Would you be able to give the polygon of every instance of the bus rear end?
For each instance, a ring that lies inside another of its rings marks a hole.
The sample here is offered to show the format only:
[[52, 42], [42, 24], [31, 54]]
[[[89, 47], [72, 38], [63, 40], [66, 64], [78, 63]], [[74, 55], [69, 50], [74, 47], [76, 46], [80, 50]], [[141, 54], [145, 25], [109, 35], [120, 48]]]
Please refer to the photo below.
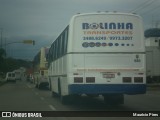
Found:
[[105, 101], [110, 102], [119, 103], [123, 103], [124, 98], [123, 94], [144, 94], [146, 91], [146, 79], [145, 55], [145, 51], [143, 33], [143, 26], [142, 22], [141, 17], [132, 14], [116, 13], [98, 13], [96, 14], [86, 14], [78, 15], [73, 18], [71, 22], [72, 24], [70, 29], [73, 29], [73, 32], [69, 35], [72, 42], [69, 42], [68, 48], [68, 52], [70, 52], [68, 59], [71, 65], [69, 69], [69, 82], [68, 90], [69, 94], [76, 94], [99, 95], [103, 95]]

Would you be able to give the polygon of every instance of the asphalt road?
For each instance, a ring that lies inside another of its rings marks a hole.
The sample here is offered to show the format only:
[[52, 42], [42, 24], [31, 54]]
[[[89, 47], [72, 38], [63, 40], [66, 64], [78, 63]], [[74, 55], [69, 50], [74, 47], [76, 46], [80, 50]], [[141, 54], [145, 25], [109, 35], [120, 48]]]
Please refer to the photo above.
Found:
[[[92, 98], [85, 96], [79, 97], [79, 98], [75, 100], [75, 102], [69, 105], [64, 105], [60, 102], [60, 98], [53, 98], [50, 91], [45, 89], [44, 90], [40, 90], [36, 88], [35, 89], [35, 85], [25, 81], [18, 81], [15, 83], [7, 83], [1, 86], [0, 87], [0, 111], [64, 111], [94, 111], [109, 111], [113, 112], [122, 111], [160, 111], [160, 104], [159, 106], [160, 100], [160, 90], [151, 90], [147, 91], [147, 93], [143, 95], [136, 95], [132, 96], [128, 95], [125, 95], [125, 103], [124, 105], [112, 106], [106, 106], [103, 101], [103, 97], [101, 96], [97, 98]], [[61, 118], [57, 117], [54, 119], [74, 120], [74, 118], [73, 117]], [[87, 119], [88, 120], [92, 119], [92, 120], [97, 119], [99, 118], [93, 117], [92, 117], [83, 118], [83, 120]], [[106, 117], [102, 117], [100, 119], [105, 120]], [[113, 118], [112, 116], [110, 120], [114, 119]], [[136, 119], [133, 116], [132, 119]], [[77, 118], [75, 119], [79, 119], [81, 118]]]

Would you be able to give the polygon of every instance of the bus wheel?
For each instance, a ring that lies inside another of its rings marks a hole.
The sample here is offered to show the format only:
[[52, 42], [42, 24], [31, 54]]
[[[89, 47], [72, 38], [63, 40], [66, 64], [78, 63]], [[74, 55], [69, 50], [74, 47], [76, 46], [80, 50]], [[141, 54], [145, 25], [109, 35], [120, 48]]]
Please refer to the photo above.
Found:
[[42, 84], [39, 84], [38, 87], [38, 89], [42, 89], [43, 85], [42, 87]]
[[103, 95], [104, 97], [104, 102], [108, 105], [113, 105], [124, 104], [124, 95], [122, 94], [107, 94]]
[[35, 88], [38, 88], [38, 84], [37, 85], [36, 83]]
[[59, 97], [59, 93], [58, 95], [56, 92], [52, 92], [52, 97]]
[[66, 105], [71, 103], [71, 100], [69, 95], [65, 95], [67, 96], [62, 96], [60, 97], [62, 104]]
[[67, 103], [68, 105], [68, 96], [60, 96], [61, 98], [60, 97], [62, 104], [66, 105]]

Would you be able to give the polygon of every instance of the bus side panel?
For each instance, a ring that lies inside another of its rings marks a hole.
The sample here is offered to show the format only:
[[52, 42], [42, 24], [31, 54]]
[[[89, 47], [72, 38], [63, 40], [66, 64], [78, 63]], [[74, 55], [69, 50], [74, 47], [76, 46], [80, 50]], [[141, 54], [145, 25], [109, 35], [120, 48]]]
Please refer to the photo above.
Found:
[[53, 92], [58, 93], [58, 77], [52, 77], [54, 76], [50, 77], [51, 90]]
[[62, 95], [67, 95], [68, 93], [68, 87], [67, 83], [68, 85], [67, 78], [67, 70], [68, 72], [67, 67], [68, 55], [64, 55], [66, 56], [59, 58], [61, 59], [57, 59], [57, 60], [52, 62], [49, 69], [50, 70], [49, 73], [49, 77], [50, 81], [51, 91]]

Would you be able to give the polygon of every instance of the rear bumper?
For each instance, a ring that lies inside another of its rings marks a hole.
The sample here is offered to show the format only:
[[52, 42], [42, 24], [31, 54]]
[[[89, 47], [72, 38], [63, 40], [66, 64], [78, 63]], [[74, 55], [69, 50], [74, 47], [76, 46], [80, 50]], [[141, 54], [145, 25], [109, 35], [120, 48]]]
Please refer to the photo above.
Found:
[[69, 94], [106, 94], [111, 93], [115, 94], [113, 93], [128, 94], [142, 94], [146, 93], [146, 84], [72, 84], [68, 86], [69, 92]]

